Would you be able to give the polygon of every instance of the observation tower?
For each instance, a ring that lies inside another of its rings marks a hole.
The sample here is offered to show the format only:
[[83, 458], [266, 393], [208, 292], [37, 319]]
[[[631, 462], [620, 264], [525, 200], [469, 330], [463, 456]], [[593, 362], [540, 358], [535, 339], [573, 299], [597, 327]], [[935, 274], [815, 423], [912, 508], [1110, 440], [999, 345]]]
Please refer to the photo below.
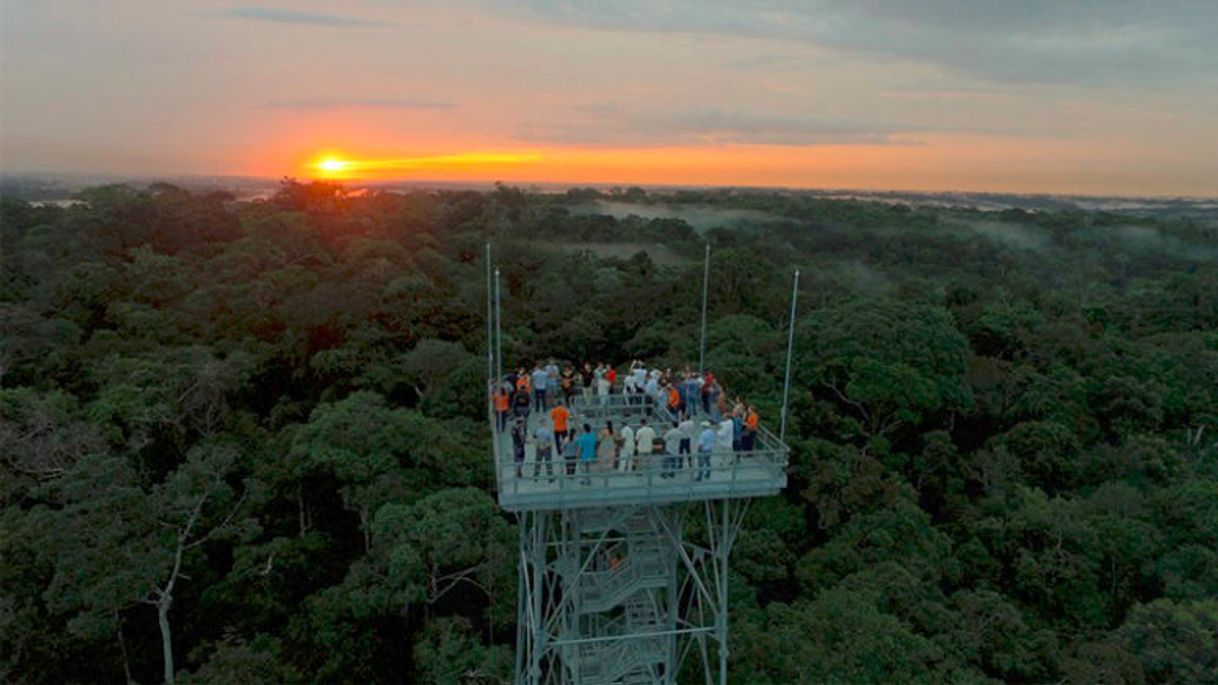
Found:
[[[498, 503], [519, 521], [517, 638], [514, 681], [519, 685], [673, 684], [682, 668], [697, 674], [708, 683], [726, 684], [729, 658], [728, 619], [729, 556], [752, 498], [777, 495], [786, 485], [789, 450], [780, 437], [761, 425], [750, 451], [717, 450], [712, 454], [708, 477], [684, 457], [679, 469], [669, 462], [660, 441], [650, 460], [637, 454], [630, 470], [600, 466], [585, 473], [582, 464], [571, 474], [560, 451], [553, 454], [553, 478], [535, 459], [535, 445], [528, 442], [522, 470], [514, 459], [511, 429], [498, 431], [492, 409], [490, 413]], [[570, 408], [572, 431], [579, 432], [587, 422], [596, 433], [611, 421], [616, 429], [627, 424], [637, 430], [645, 417], [661, 437], [676, 419], [664, 403], [617, 394], [585, 400], [578, 392]], [[488, 312], [488, 376], [502, 381], [498, 271], [488, 291]], [[697, 407], [691, 416], [700, 432], [702, 422], [714, 420]], [[527, 421], [530, 439], [543, 412], [532, 411]], [[488, 245], [488, 287], [491, 282]], [[697, 457], [697, 436], [691, 450]]]

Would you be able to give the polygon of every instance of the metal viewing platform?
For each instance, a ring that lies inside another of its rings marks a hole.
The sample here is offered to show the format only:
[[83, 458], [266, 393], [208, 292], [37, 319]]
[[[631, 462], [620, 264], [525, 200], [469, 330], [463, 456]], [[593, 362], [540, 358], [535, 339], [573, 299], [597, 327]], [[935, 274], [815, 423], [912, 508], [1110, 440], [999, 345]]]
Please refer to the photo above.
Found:
[[[719, 415], [690, 406], [695, 429], [682, 432], [690, 441], [689, 452], [677, 455], [663, 439], [675, 419], [667, 407], [644, 395], [573, 396], [567, 425], [577, 435], [587, 423], [596, 434], [612, 422], [615, 436], [627, 425], [637, 432], [645, 418], [656, 434], [652, 452], [621, 459], [599, 454], [593, 461], [573, 459], [554, 448], [550, 460], [538, 460], [536, 430], [548, 411], [531, 411], [526, 418], [523, 460], [517, 461], [512, 432], [517, 417], [510, 416], [504, 429], [499, 428], [491, 394], [503, 378], [499, 272], [491, 276], [490, 245], [487, 249], [487, 409], [499, 506], [516, 517], [519, 531], [517, 636], [515, 655], [516, 685], [674, 685], [679, 671], [688, 664], [697, 679], [726, 685], [728, 670], [728, 560], [751, 498], [776, 495], [786, 486], [789, 449], [784, 443], [799, 273], [795, 277], [779, 435], [759, 425], [747, 450], [734, 443], [735, 431], [724, 425], [708, 461], [699, 455], [698, 436], [707, 421], [714, 427]], [[709, 260], [708, 246], [703, 285], [703, 316], [699, 374], [705, 354], [706, 300]]]
[[[583, 463], [566, 461], [556, 452], [549, 463], [538, 463], [536, 445], [530, 436], [520, 478], [517, 474], [510, 427], [495, 436], [496, 477], [499, 506], [510, 512], [615, 506], [653, 506], [710, 499], [749, 498], [775, 495], [786, 486], [789, 449], [768, 428], [760, 427], [752, 451], [718, 450], [712, 453], [708, 476], [698, 480], [697, 453], [680, 455], [681, 465], [673, 469], [667, 460], [679, 457], [665, 453], [662, 441], [651, 455], [634, 455], [628, 472], [597, 460], [585, 472]], [[570, 426], [578, 431], [587, 422], [595, 434], [610, 421], [618, 432], [627, 424], [636, 430], [645, 417], [661, 438], [675, 420], [666, 406], [653, 406], [650, 399], [611, 395], [602, 403], [595, 397], [588, 403], [577, 395], [572, 403]], [[527, 435], [534, 435], [544, 412], [529, 413]], [[695, 414], [695, 424], [719, 417]]]

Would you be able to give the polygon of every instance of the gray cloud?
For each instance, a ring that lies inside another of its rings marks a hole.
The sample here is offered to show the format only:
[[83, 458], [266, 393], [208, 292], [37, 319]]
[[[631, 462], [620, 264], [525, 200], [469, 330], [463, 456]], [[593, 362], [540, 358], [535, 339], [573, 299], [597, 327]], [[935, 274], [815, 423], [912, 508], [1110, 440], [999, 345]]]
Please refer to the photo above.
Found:
[[905, 122], [890, 122], [866, 119], [834, 118], [774, 115], [741, 109], [704, 108], [664, 112], [629, 112], [606, 106], [612, 103], [595, 103], [600, 106], [576, 105], [571, 109], [585, 115], [572, 120], [536, 121], [515, 131], [516, 139], [529, 141], [604, 146], [644, 146], [660, 144], [779, 145], [805, 146], [855, 144], [882, 145], [920, 145], [917, 134], [947, 131], [1010, 136], [1054, 136], [1053, 132], [1039, 130], [976, 126], [972, 127], [941, 127]]
[[385, 22], [335, 14], [303, 11], [252, 5], [242, 5], [230, 9], [224, 12], [224, 17], [285, 24], [347, 28], [365, 28], [389, 25]]
[[452, 102], [406, 97], [408, 98], [323, 98], [287, 100], [268, 102], [263, 106], [275, 109], [318, 110], [351, 108], [374, 109], [407, 109], [448, 110], [455, 109], [458, 105]]
[[957, 72], [1000, 81], [1076, 84], [1117, 84], [1132, 80], [1143, 82], [1213, 80], [1218, 71], [1218, 2], [1207, 0], [1163, 0], [1151, 3], [1140, 0], [1023, 0], [1019, 2], [985, 2], [977, 0], [929, 0], [913, 3], [861, 0], [843, 3], [826, 0], [755, 0], [751, 2], [713, 2], [706, 0], [675, 0], [659, 3], [648, 0], [626, 0], [612, 4], [585, 0], [484, 0], [492, 6], [521, 18], [592, 28], [724, 35], [793, 41], [887, 58], [918, 60]]
[[925, 129], [915, 126], [891, 126], [886, 123], [809, 117], [784, 117], [755, 112], [708, 107], [676, 112], [624, 112], [615, 107], [576, 106], [574, 110], [593, 116], [575, 121], [539, 122], [516, 130], [515, 139], [553, 143], [610, 146], [697, 144], [726, 145], [843, 145], [847, 144], [900, 145], [916, 144], [915, 140], [894, 138], [900, 134], [914, 133]]

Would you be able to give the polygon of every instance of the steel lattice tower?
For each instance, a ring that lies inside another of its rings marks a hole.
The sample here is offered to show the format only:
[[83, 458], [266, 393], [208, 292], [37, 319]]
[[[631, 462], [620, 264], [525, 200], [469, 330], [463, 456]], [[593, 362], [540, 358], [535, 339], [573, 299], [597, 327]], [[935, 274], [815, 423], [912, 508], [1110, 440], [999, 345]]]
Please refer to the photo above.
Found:
[[[499, 506], [516, 516], [519, 526], [517, 629], [514, 678], [517, 685], [673, 684], [682, 667], [697, 668], [706, 683], [726, 685], [728, 668], [728, 590], [730, 553], [752, 498], [777, 495], [786, 485], [789, 450], [781, 437], [761, 426], [752, 451], [719, 450], [712, 455], [705, 479], [695, 479], [695, 458], [687, 454], [675, 471], [661, 449], [649, 460], [638, 459], [629, 470], [607, 469], [569, 473], [560, 453], [554, 455], [552, 479], [529, 445], [523, 467], [514, 461], [511, 436], [497, 428], [490, 393], [502, 375], [499, 274], [496, 269], [492, 287], [488, 244], [488, 417], [490, 421]], [[674, 419], [665, 407], [641, 397], [612, 396], [585, 401], [577, 395], [570, 427], [639, 425], [645, 417], [661, 436]], [[799, 273], [795, 272], [782, 417], [784, 434]], [[535, 412], [527, 423], [529, 435], [538, 424]]]
[[[507, 434], [496, 435], [495, 446], [500, 505], [518, 517], [520, 534], [516, 683], [527, 684], [673, 683], [682, 664], [696, 663], [708, 682], [726, 682], [728, 655], [727, 601], [730, 553], [751, 498], [777, 494], [786, 484], [787, 447], [763, 428], [754, 452], [722, 452], [711, 457], [710, 477], [698, 482], [688, 461], [670, 478], [665, 478], [664, 454], [629, 471], [605, 471], [568, 475], [560, 457], [552, 482], [543, 469], [534, 479], [532, 454], [526, 460], [522, 477], [517, 477]], [[646, 413], [653, 424], [668, 425], [667, 409], [614, 396], [604, 405], [576, 405], [581, 421], [636, 426]]]

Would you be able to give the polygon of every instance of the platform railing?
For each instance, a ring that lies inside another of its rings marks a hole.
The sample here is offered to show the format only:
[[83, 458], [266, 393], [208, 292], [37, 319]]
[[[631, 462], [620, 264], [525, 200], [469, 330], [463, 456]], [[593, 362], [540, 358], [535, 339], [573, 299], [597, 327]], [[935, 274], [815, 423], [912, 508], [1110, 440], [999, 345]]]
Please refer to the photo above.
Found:
[[[698, 437], [702, 429], [699, 425], [691, 439], [691, 452], [675, 456], [664, 450], [630, 456], [628, 470], [621, 470], [620, 454], [609, 464], [598, 455], [593, 461], [568, 460], [554, 448], [549, 466], [532, 458], [518, 464], [504, 432], [495, 432], [496, 480], [500, 496], [555, 496], [564, 502], [612, 500], [611, 493], [628, 491], [634, 495], [697, 498], [704, 484], [715, 485], [715, 496], [733, 496], [738, 486], [754, 487], [767, 481], [778, 481], [784, 476], [788, 463], [788, 448], [770, 431], [761, 425], [754, 438], [754, 449], [747, 451], [719, 447], [711, 453], [710, 466], [702, 466], [697, 448]], [[616, 430], [624, 421], [636, 426], [645, 416], [657, 431], [657, 442], [674, 420], [667, 406], [656, 403], [648, 396], [615, 394], [586, 400], [578, 394], [572, 398], [571, 440], [578, 436], [584, 422], [592, 423], [598, 431], [606, 421], [614, 421]], [[693, 418], [697, 423], [712, 417], [700, 412]]]
[[[502, 459], [498, 469], [499, 493], [512, 495], [537, 493], [586, 494], [597, 486], [609, 491], [617, 489], [641, 489], [659, 494], [676, 490], [688, 490], [692, 493], [703, 483], [729, 486], [729, 496], [736, 486], [767, 479], [779, 480], [784, 474], [788, 459], [784, 450], [756, 450], [749, 452], [722, 452], [710, 454], [710, 466], [702, 466], [697, 452], [681, 455], [657, 454], [641, 460], [638, 455], [632, 457], [633, 469], [621, 472], [611, 464], [554, 459], [552, 476], [548, 475], [544, 463], [540, 464], [538, 476], [533, 475], [535, 460], [521, 462], [521, 475], [517, 476], [517, 462]], [[670, 466], [665, 464], [665, 459], [679, 459], [681, 464]], [[575, 464], [574, 473], [568, 473], [568, 464]]]

